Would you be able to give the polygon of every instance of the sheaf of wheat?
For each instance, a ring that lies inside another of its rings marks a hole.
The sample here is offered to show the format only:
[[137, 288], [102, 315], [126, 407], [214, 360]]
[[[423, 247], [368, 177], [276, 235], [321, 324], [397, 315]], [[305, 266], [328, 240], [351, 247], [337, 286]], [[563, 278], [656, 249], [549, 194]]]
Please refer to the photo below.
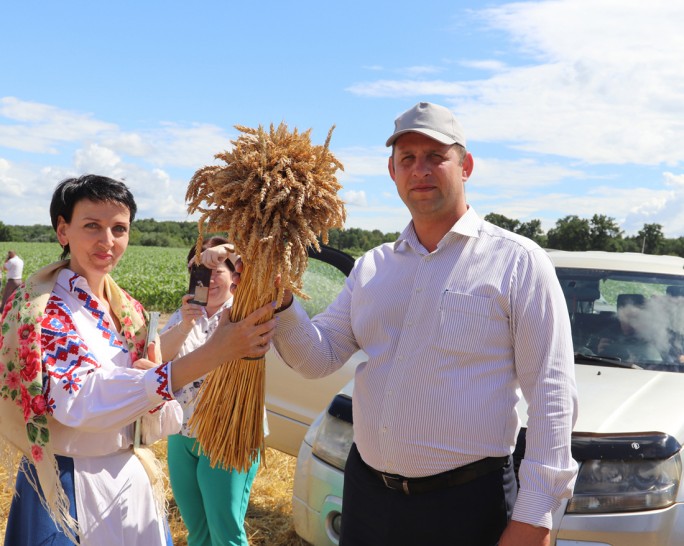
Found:
[[[308, 247], [320, 249], [318, 238], [327, 243], [329, 229], [343, 227], [346, 216], [344, 204], [337, 194], [341, 187], [335, 173], [344, 167], [328, 149], [334, 126], [330, 129], [324, 145], [312, 145], [310, 131], [289, 130], [283, 122], [276, 129], [272, 124], [269, 130], [235, 126], [241, 134], [232, 143], [232, 149], [215, 155], [223, 164], [216, 166], [206, 166], [196, 171], [189, 184], [186, 195], [189, 213], [200, 213], [197, 248], [199, 253], [205, 232], [225, 232], [243, 261], [244, 267], [231, 310], [231, 321], [238, 321], [272, 300], [280, 307], [286, 289], [304, 298], [302, 283], [308, 260]], [[264, 450], [263, 412], [265, 395], [265, 362], [264, 358], [257, 360], [244, 359], [226, 362], [207, 376], [201, 389], [195, 411], [189, 423], [203, 452], [210, 458], [211, 464], [245, 471]], [[279, 289], [275, 287], [278, 274], [281, 278]]]

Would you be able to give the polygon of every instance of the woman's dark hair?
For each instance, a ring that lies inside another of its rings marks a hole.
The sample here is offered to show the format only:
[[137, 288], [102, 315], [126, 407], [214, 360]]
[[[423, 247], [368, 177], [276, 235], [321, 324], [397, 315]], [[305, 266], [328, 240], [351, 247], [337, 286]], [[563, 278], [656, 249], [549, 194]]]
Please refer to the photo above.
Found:
[[[119, 203], [127, 207], [130, 213], [131, 224], [138, 209], [132, 194], [126, 185], [122, 182], [103, 176], [90, 174], [75, 178], [63, 179], [56, 188], [53, 194], [50, 206], [50, 216], [53, 229], [57, 230], [59, 218], [62, 217], [66, 223], [70, 223], [75, 205], [81, 200], [86, 199], [97, 203], [104, 202], [114, 202]], [[65, 259], [69, 254], [69, 244], [63, 247], [61, 259]]]
[[[219, 246], [226, 244], [229, 244], [229, 242], [225, 237], [215, 236], [203, 241], [202, 250]], [[194, 261], [196, 254], [196, 248], [194, 245], [190, 250], [187, 257], [187, 263], [191, 266]], [[236, 271], [234, 265], [228, 256], [225, 261], [226, 267], [232, 272]]]

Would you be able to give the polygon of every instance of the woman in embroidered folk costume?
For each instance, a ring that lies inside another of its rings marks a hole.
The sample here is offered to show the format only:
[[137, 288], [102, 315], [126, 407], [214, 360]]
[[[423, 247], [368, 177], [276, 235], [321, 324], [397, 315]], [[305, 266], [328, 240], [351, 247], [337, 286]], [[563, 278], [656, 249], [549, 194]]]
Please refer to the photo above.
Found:
[[[147, 336], [146, 313], [138, 302], [119, 287], [109, 275], [126, 249], [137, 205], [125, 184], [103, 176], [87, 175], [62, 181], [54, 192], [50, 208], [51, 221], [63, 250], [61, 261], [39, 270], [16, 290], [4, 311], [0, 347], [0, 431], [5, 465], [12, 464], [17, 450], [23, 453], [5, 536], [5, 546], [65, 545], [100, 546], [140, 545], [153, 546], [171, 544], [163, 506], [163, 481], [146, 445], [179, 430], [183, 414], [172, 393], [223, 363], [227, 355], [260, 357], [267, 351], [275, 321], [258, 324], [272, 309], [264, 306], [237, 324], [223, 319], [217, 326], [218, 334], [196, 351], [173, 362], [160, 363], [158, 343], [145, 346]], [[134, 422], [141, 422], [142, 447], [134, 449]]]

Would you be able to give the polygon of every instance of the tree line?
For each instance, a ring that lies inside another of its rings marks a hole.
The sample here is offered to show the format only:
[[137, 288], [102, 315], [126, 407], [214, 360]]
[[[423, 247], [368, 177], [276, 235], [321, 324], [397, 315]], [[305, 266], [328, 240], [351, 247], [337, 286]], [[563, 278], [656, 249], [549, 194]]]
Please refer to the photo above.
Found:
[[[178, 247], [189, 248], [193, 246], [197, 240], [198, 230], [197, 222], [191, 221], [157, 221], [153, 219], [136, 219], [131, 226], [129, 244], [133, 245], [165, 247]], [[369, 231], [356, 228], [350, 228], [344, 230], [334, 229], [329, 232], [329, 245], [357, 256], [368, 250], [385, 242], [395, 241], [400, 232], [385, 234], [378, 230]], [[0, 241], [35, 242], [58, 242], [52, 226], [44, 225], [6, 225], [0, 221]], [[209, 233], [207, 237], [213, 235]]]
[[626, 236], [614, 218], [604, 215], [594, 214], [591, 219], [583, 219], [573, 214], [557, 220], [555, 226], [544, 233], [541, 227], [541, 221], [536, 219], [526, 222], [510, 219], [500, 214], [490, 213], [484, 218], [492, 223], [535, 240], [541, 247], [572, 251], [598, 250], [618, 252], [635, 252], [658, 255], [676, 255], [684, 258], [684, 237], [666, 238], [661, 224], [655, 223], [645, 224], [634, 236]]
[[[495, 213], [486, 214], [485, 219], [499, 226], [534, 240], [542, 247], [563, 250], [600, 250], [620, 252], [637, 252], [649, 254], [666, 254], [684, 257], [684, 237], [666, 238], [663, 233], [663, 226], [657, 223], [647, 224], [634, 236], [626, 236], [613, 217], [595, 214], [589, 219], [583, 219], [573, 214], [557, 220], [555, 226], [544, 232], [538, 219], [523, 222]], [[130, 240], [131, 245], [189, 248], [195, 243], [198, 231], [197, 223], [193, 221], [157, 221], [153, 219], [137, 219], [131, 227]], [[383, 243], [395, 241], [400, 232], [384, 233], [378, 230], [365, 230], [358, 228], [332, 229], [329, 234], [329, 245], [357, 256], [370, 249]], [[0, 241], [39, 242], [58, 242], [51, 226], [39, 225], [24, 226], [20, 225], [6, 225], [0, 221]]]

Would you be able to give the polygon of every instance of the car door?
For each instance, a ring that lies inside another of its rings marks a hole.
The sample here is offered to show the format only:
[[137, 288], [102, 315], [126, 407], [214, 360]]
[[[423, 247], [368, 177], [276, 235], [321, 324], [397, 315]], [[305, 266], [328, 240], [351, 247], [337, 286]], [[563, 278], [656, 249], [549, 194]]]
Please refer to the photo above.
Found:
[[[326, 408], [332, 398], [353, 376], [356, 365], [365, 359], [363, 353], [358, 352], [340, 369], [326, 377], [314, 380], [304, 378], [287, 366], [273, 346], [266, 356], [266, 406], [268, 417], [269, 434], [266, 439], [267, 445], [296, 457], [303, 438], [310, 424], [322, 410]], [[310, 300], [297, 299], [311, 317], [325, 309], [336, 297], [342, 289], [354, 263], [354, 258], [344, 252], [322, 245], [320, 253], [312, 249], [309, 253], [309, 264], [304, 277], [303, 287]]]

